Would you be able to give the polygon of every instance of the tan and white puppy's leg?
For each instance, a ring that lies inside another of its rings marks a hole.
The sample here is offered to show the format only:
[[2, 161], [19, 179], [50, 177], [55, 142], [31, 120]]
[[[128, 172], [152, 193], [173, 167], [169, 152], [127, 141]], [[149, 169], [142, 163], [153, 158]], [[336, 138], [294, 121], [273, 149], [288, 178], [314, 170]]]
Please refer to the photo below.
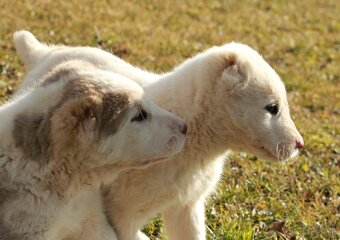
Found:
[[[108, 222], [106, 217], [103, 211], [102, 200], [98, 189], [93, 189], [85, 193], [80, 197], [74, 199], [70, 201], [68, 209], [64, 210], [61, 214], [63, 216], [55, 225], [52, 231], [47, 234], [49, 240], [60, 240], [60, 236], [67, 236], [67, 240], [116, 240], [118, 239], [112, 227]], [[82, 222], [77, 222], [72, 216], [79, 215], [83, 220]], [[62, 233], [63, 235], [59, 234]]]

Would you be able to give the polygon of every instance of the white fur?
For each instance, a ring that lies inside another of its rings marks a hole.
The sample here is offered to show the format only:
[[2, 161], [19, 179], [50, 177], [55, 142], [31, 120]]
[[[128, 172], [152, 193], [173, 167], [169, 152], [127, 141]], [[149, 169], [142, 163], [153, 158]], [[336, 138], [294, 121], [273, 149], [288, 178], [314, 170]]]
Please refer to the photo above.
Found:
[[[57, 50], [52, 45], [50, 53], [43, 58], [47, 66], [70, 59], [80, 59], [88, 61], [103, 69], [110, 70], [128, 77], [143, 85], [148, 96], [161, 106], [181, 116], [188, 122], [189, 130], [185, 150], [168, 161], [143, 170], [130, 171], [120, 174], [117, 180], [103, 192], [106, 207], [109, 211], [109, 216], [120, 240], [147, 239], [138, 229], [157, 213], [163, 213], [165, 228], [169, 239], [179, 240], [192, 239], [205, 240], [204, 209], [204, 202], [216, 185], [222, 172], [224, 155], [230, 150], [249, 152], [271, 160], [284, 160], [297, 154], [296, 141], [303, 143], [303, 141], [290, 117], [284, 85], [275, 72], [256, 51], [245, 45], [236, 43], [231, 43], [218, 47], [214, 47], [186, 61], [169, 73], [158, 75], [138, 69], [110, 54], [98, 49], [61, 47]], [[277, 103], [279, 107], [278, 115], [273, 115], [265, 110], [266, 105]], [[26, 80], [26, 87], [35, 79], [30, 75]], [[42, 50], [47, 46], [42, 44]]]

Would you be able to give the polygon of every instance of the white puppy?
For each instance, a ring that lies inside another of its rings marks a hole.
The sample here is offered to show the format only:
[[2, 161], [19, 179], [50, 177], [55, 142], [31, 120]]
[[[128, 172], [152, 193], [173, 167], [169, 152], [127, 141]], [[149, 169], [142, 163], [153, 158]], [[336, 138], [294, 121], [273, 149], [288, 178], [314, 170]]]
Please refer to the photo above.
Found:
[[[138, 229], [157, 213], [162, 213], [165, 227], [169, 239], [180, 240], [205, 239], [204, 202], [216, 185], [222, 173], [223, 161], [228, 150], [249, 152], [270, 160], [284, 160], [297, 155], [298, 151], [303, 145], [303, 140], [291, 119], [284, 84], [275, 72], [256, 51], [243, 44], [232, 43], [210, 49], [186, 61], [171, 72], [159, 75], [143, 71], [106, 52], [94, 48], [55, 46], [49, 46], [39, 43], [29, 32], [20, 32], [14, 37], [20, 55], [28, 68], [43, 61], [47, 67], [69, 59], [81, 59], [94, 64], [100, 68], [113, 71], [128, 77], [143, 85], [149, 97], [161, 106], [177, 114], [187, 120], [189, 127], [188, 138], [184, 150], [169, 161], [157, 164], [147, 169], [128, 171], [120, 174], [117, 180], [104, 190], [105, 202], [109, 218], [120, 240], [147, 239]], [[34, 74], [27, 78], [23, 89], [34, 82]]]
[[158, 107], [145, 97], [144, 92], [138, 84], [119, 75], [101, 70], [86, 62], [70, 60], [50, 68], [45, 75], [36, 76], [35, 84], [0, 108], [0, 240], [58, 240], [62, 239], [75, 240], [82, 239], [97, 240], [116, 240], [115, 233], [109, 224], [103, 210], [99, 189], [102, 183], [110, 183], [122, 170], [142, 168], [178, 153], [184, 145], [186, 125], [180, 118]]

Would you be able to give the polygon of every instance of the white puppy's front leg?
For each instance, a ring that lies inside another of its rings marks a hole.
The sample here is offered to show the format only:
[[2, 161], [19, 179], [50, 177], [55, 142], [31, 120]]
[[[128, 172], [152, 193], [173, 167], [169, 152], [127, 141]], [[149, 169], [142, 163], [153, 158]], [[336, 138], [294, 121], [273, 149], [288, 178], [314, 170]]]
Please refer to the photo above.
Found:
[[206, 240], [204, 201], [200, 200], [192, 204], [185, 206], [177, 206], [169, 209], [163, 213], [164, 223], [166, 233], [169, 240]]
[[119, 238], [119, 240], [149, 240], [149, 239], [145, 234], [140, 231], [135, 231], [137, 232], [131, 232], [128, 234], [118, 234]]
[[115, 233], [113, 229], [110, 225], [105, 222], [100, 222], [102, 223], [95, 224], [91, 226], [87, 226], [87, 227], [80, 236], [75, 237], [74, 240], [79, 240], [77, 239], [86, 240], [118, 240]]
[[138, 231], [136, 240], [149, 240], [149, 239], [145, 234], [140, 231]]

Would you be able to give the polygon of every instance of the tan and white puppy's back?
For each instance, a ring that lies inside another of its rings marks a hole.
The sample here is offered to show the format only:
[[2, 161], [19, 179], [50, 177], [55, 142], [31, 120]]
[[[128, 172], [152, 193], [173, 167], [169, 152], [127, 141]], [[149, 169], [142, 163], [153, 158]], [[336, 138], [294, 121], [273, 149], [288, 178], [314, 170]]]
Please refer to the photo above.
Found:
[[[96, 48], [86, 47], [69, 47], [61, 45], [47, 45], [40, 42], [28, 31], [19, 31], [14, 34], [13, 38], [16, 50], [24, 63], [26, 70], [30, 71], [23, 81], [22, 88], [30, 87], [35, 81], [37, 75], [40, 76], [45, 74], [48, 69], [65, 61], [74, 60], [81, 60], [85, 62], [91, 63], [100, 69], [118, 73], [123, 76], [129, 76], [128, 78], [138, 82], [141, 86], [152, 81], [158, 79], [158, 75], [141, 70], [138, 69], [107, 52]], [[38, 62], [40, 66], [36, 66]]]

